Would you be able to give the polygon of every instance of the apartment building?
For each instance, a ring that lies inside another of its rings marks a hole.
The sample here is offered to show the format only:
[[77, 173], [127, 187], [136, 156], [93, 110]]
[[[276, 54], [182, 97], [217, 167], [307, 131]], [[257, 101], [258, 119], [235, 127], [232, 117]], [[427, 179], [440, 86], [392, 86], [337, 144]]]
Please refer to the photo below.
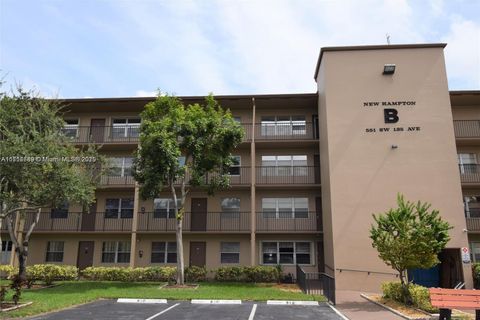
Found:
[[[338, 289], [378, 290], [381, 282], [396, 279], [395, 273], [378, 258], [369, 238], [372, 214], [383, 212], [396, 205], [397, 192], [410, 199], [430, 202], [454, 226], [448, 248], [440, 254], [441, 265], [424, 276], [437, 276], [437, 285], [451, 286], [464, 280], [469, 288], [472, 284], [470, 259], [480, 260], [480, 172], [477, 161], [480, 150], [480, 91], [448, 91], [443, 51], [445, 44], [424, 44], [322, 48], [314, 75], [318, 88], [317, 93], [225, 96], [216, 97], [222, 106], [229, 108], [246, 133], [244, 140], [234, 152], [236, 163], [230, 170], [231, 187], [210, 197], [203, 189], [193, 189], [187, 200], [184, 224], [185, 265], [205, 266], [209, 269], [232, 265], [282, 265], [285, 272], [294, 273], [296, 264], [311, 272], [324, 272], [334, 277]], [[73, 204], [45, 210], [33, 235], [28, 263], [60, 263], [80, 266], [139, 266], [176, 264], [175, 224], [170, 193], [166, 192], [153, 199], [139, 199], [138, 187], [131, 175], [132, 155], [138, 146], [140, 115], [144, 105], [155, 98], [102, 98], [98, 99], [68, 99], [65, 132], [77, 146], [95, 142], [110, 160], [110, 168], [102, 180], [96, 195], [96, 203], [87, 214]], [[4, 241], [2, 263], [10, 261], [11, 242]], [[202, 102], [203, 97], [180, 97], [186, 103]], [[26, 227], [18, 225], [18, 233]]]

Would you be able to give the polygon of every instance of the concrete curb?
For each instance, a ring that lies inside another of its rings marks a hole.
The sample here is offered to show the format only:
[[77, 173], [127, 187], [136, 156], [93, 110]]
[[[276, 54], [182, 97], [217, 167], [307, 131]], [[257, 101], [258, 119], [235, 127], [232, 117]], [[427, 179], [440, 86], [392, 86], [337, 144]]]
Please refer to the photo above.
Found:
[[413, 318], [405, 315], [396, 310], [371, 299], [367, 296], [364, 294], [360, 294], [360, 296], [368, 301], [373, 303], [383, 308], [388, 310], [393, 313], [405, 319], [410, 320], [428, 320], [435, 319], [434, 317], [425, 315], [425, 317], [423, 318]]
[[199, 299], [192, 299], [191, 302], [193, 304], [234, 304], [242, 304], [242, 301], [240, 300], [217, 300]]
[[337, 309], [333, 306], [331, 304], [327, 303], [328, 306], [339, 316], [344, 320], [351, 320], [343, 314]]
[[126, 303], [145, 304], [166, 304], [168, 300], [164, 299], [139, 299], [123, 298], [119, 298], [118, 300], [117, 298], [117, 303]]
[[296, 305], [313, 306], [317, 306], [320, 304], [316, 301], [296, 301], [278, 300], [267, 300], [267, 305]]

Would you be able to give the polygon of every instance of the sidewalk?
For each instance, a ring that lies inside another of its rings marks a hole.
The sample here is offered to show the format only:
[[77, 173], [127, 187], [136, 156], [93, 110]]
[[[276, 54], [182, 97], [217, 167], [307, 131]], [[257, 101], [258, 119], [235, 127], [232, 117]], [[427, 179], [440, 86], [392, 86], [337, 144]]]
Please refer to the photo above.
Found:
[[353, 291], [349, 291], [339, 290], [336, 294], [336, 303], [335, 307], [342, 313], [351, 320], [404, 320], [400, 317], [387, 310], [380, 307], [366, 300], [360, 296], [361, 292]]

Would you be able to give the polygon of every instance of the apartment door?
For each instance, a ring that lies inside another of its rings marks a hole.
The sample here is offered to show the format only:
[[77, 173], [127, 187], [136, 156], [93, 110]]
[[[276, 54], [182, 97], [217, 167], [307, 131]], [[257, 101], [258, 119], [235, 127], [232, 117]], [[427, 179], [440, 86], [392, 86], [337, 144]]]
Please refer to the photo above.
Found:
[[318, 272], [322, 272], [321, 273], [325, 272], [324, 250], [324, 246], [323, 241], [318, 241], [317, 244], [317, 256]]
[[315, 198], [316, 214], [316, 219], [317, 231], [323, 231], [323, 223], [322, 204], [322, 199], [321, 197], [317, 197]]
[[319, 184], [321, 183], [320, 168], [320, 156], [317, 154], [315, 154], [314, 157], [314, 177], [315, 181], [314, 182], [315, 184]]
[[77, 262], [77, 267], [81, 270], [82, 270], [88, 267], [93, 266], [94, 243], [94, 241], [79, 241], [78, 253]]
[[191, 231], [206, 231], [207, 221], [207, 198], [191, 198]]
[[440, 265], [440, 287], [445, 288], [453, 288], [460, 282], [464, 282], [463, 270], [462, 265], [460, 248], [451, 248], [447, 249], [443, 249], [439, 255]]
[[206, 242], [190, 242], [190, 266], [197, 266], [202, 267], [206, 265]]
[[92, 140], [92, 142], [96, 143], [100, 143], [104, 142], [105, 128], [105, 119], [91, 119], [90, 134], [90, 136]]
[[90, 205], [89, 212], [82, 212], [81, 229], [83, 231], [95, 231], [96, 211], [97, 206], [95, 202], [94, 204]]

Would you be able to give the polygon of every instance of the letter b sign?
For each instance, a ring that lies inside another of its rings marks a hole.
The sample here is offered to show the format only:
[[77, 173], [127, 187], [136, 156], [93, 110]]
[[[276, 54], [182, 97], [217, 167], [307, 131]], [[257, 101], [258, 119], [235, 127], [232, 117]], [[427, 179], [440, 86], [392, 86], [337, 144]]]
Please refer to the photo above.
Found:
[[386, 108], [388, 109], [384, 109], [384, 119], [385, 123], [397, 123], [399, 119], [397, 110], [392, 108]]

